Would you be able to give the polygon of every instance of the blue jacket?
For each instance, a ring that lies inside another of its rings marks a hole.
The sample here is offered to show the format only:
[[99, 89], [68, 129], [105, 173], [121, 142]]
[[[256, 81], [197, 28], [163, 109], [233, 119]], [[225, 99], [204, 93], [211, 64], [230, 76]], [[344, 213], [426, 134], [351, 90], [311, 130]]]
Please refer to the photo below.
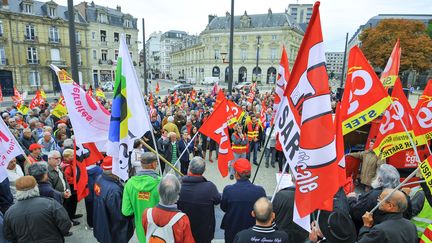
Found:
[[56, 200], [59, 204], [62, 204], [63, 197], [61, 192], [55, 190], [49, 182], [39, 182], [38, 185], [40, 196], [45, 197], [52, 198]]
[[212, 182], [208, 181], [202, 176], [186, 176], [182, 178], [182, 184], [179, 199], [177, 203], [178, 207], [182, 212], [186, 213], [189, 218], [194, 239], [198, 243], [210, 243], [214, 237], [215, 227], [215, 211], [214, 207], [220, 203], [221, 197], [216, 187]]
[[125, 243], [129, 241], [133, 235], [133, 218], [123, 216], [121, 212], [121, 206], [123, 191], [123, 185], [117, 180], [103, 173], [96, 181], [94, 186], [95, 196], [93, 202], [93, 224], [94, 228], [93, 233], [97, 240], [102, 243]]
[[250, 228], [255, 225], [255, 219], [250, 215], [254, 204], [260, 197], [267, 197], [263, 187], [254, 185], [248, 180], [238, 180], [235, 184], [226, 186], [223, 191], [221, 204], [221, 208], [225, 213], [220, 227], [225, 230], [225, 242], [229, 243], [233, 242], [235, 235], [242, 230]]
[[8, 178], [7, 177], [1, 182], [0, 183], [0, 211], [3, 213], [5, 213], [8, 208], [13, 204], [13, 196], [10, 190], [10, 183]]
[[194, 142], [190, 143], [188, 147], [186, 146], [188, 145], [189, 141], [186, 141], [182, 139], [181, 140], [177, 142], [177, 146], [179, 153], [181, 155], [186, 148], [187, 147], [188, 151], [184, 152], [184, 153], [181, 158], [180, 159], [181, 162], [188, 162], [189, 160], [189, 155], [192, 151], [193, 153], [194, 146]]

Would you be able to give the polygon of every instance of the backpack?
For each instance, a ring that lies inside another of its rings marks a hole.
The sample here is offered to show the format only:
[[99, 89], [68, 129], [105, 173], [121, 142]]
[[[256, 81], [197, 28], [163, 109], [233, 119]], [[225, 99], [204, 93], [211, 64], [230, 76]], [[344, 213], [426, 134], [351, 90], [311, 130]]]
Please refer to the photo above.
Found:
[[171, 219], [165, 226], [161, 227], [160, 227], [154, 223], [152, 216], [152, 208], [147, 209], [147, 219], [148, 223], [146, 235], [146, 242], [149, 243], [174, 243], [175, 239], [172, 227], [186, 214], [179, 212], [172, 217]]

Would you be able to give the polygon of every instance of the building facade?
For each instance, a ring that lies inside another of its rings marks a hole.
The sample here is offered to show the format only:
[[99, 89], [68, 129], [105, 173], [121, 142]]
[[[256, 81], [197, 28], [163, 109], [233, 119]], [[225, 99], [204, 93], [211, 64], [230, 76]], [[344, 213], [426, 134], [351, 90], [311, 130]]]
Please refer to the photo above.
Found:
[[327, 72], [330, 78], [333, 78], [338, 79], [341, 77], [342, 73], [343, 66], [344, 52], [326, 52], [325, 54], [326, 60], [326, 64]]
[[75, 6], [80, 15], [82, 15], [88, 24], [87, 28], [88, 38], [89, 60], [89, 66], [91, 70], [91, 79], [93, 87], [106, 86], [113, 86], [115, 79], [115, 75], [116, 63], [119, 52], [119, 42], [121, 34], [125, 35], [126, 40], [134, 65], [137, 66], [139, 61], [138, 46], [138, 38], [137, 19], [130, 15], [122, 13], [119, 6], [115, 9], [96, 5], [92, 3], [83, 2]]
[[[11, 1], [3, 0], [0, 9], [0, 82], [4, 96], [13, 95], [13, 88], [15, 87], [22, 91], [35, 92], [37, 89], [42, 88], [47, 91], [59, 91], [60, 88], [56, 74], [50, 69], [49, 65], [53, 64], [70, 72], [70, 50], [67, 7], [58, 5], [55, 1], [41, 2], [30, 0], [15, 0]], [[79, 80], [81, 84], [90, 78], [90, 71], [87, 64], [88, 59], [87, 38], [86, 30], [87, 26], [86, 22], [80, 14], [76, 12], [75, 17], [76, 31]]]
[[175, 45], [179, 44], [182, 40], [184, 38], [187, 36], [187, 33], [183, 31], [170, 30], [161, 35], [160, 40], [160, 65], [159, 63], [160, 68], [161, 78], [165, 78], [169, 79], [173, 77], [171, 72], [172, 68], [171, 63], [171, 53]]
[[311, 4], [289, 4], [288, 7], [288, 14], [292, 16], [297, 23], [302, 24], [308, 24], [310, 19], [312, 15], [313, 9], [313, 5]]
[[161, 72], [160, 68], [161, 62], [161, 40], [162, 32], [158, 31], [160, 32], [154, 32], [150, 34], [149, 38], [146, 42], [146, 53], [148, 70], [148, 74], [150, 79], [159, 78], [161, 77]]
[[[234, 38], [233, 69], [233, 81], [237, 83], [248, 81], [258, 81], [262, 83], [274, 83], [276, 79], [281, 53], [282, 47], [285, 46], [289, 60], [291, 69], [297, 55], [304, 33], [301, 29], [298, 24], [287, 12], [281, 13], [273, 13], [269, 8], [268, 13], [264, 14], [249, 15], [245, 12], [242, 16], [234, 16]], [[202, 81], [207, 77], [217, 77], [223, 82], [228, 82], [229, 71], [228, 67], [229, 47], [229, 33], [231, 16], [228, 12], [225, 17], [218, 17], [210, 15], [207, 27], [198, 37], [190, 36], [185, 38], [182, 42], [175, 46], [171, 58], [172, 65], [171, 70], [174, 79], [183, 78], [187, 79], [189, 78], [197, 80], [198, 82]]]

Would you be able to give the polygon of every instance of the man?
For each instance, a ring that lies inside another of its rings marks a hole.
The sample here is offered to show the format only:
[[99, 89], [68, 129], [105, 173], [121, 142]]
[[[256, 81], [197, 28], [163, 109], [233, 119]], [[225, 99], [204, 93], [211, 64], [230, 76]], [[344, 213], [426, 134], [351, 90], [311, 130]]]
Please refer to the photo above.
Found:
[[253, 208], [252, 215], [256, 220], [256, 224], [252, 228], [241, 231], [235, 236], [234, 243], [262, 242], [277, 243], [287, 243], [289, 242], [287, 233], [283, 231], [279, 230], [275, 230], [273, 222], [275, 218], [275, 214], [273, 210], [272, 204], [267, 198], [263, 197], [256, 201]]
[[118, 176], [112, 174], [112, 158], [108, 156], [104, 158], [102, 165], [103, 173], [96, 181], [94, 187], [95, 195], [93, 213], [93, 219], [94, 227], [93, 234], [98, 241], [102, 243], [107, 243], [128, 242], [133, 235], [133, 230], [134, 230], [132, 218], [123, 216], [121, 213], [121, 204], [123, 192], [123, 186]]
[[383, 164], [377, 170], [375, 179], [371, 183], [373, 189], [363, 195], [357, 196], [357, 194], [353, 193], [348, 194], [348, 198], [350, 207], [350, 213], [353, 220], [356, 226], [357, 230], [362, 226], [362, 217], [365, 212], [372, 210], [376, 206], [378, 197], [381, 193], [384, 188], [395, 188], [399, 183], [400, 177], [399, 173], [396, 168], [391, 165]]
[[134, 216], [134, 220], [136, 228], [137, 237], [141, 243], [146, 242], [145, 235], [142, 225], [142, 218], [144, 210], [155, 206], [159, 201], [159, 196], [157, 188], [160, 182], [160, 177], [155, 171], [157, 167], [157, 158], [155, 154], [151, 152], [144, 152], [141, 158], [141, 162], [143, 169], [143, 171], [130, 178], [125, 185], [123, 194], [121, 211], [124, 216]]
[[[164, 140], [162, 140], [162, 144], [164, 148], [164, 155], [165, 159], [174, 165], [179, 157], [180, 156], [180, 152], [177, 141], [177, 135], [173, 132], [169, 132], [167, 136], [168, 136], [168, 139]], [[177, 164], [177, 168], [180, 168], [180, 166], [181, 165]]]
[[[179, 197], [180, 189], [180, 182], [173, 174], [167, 174], [160, 182], [158, 190], [160, 198], [160, 203], [155, 207], [144, 210], [142, 221], [142, 226], [146, 233], [146, 239], [148, 243], [150, 239], [160, 238], [165, 241], [160, 242], [190, 243], [195, 243], [191, 230], [190, 222], [188, 216], [177, 209], [176, 203]], [[165, 228], [171, 228], [171, 230]]]
[[251, 167], [250, 163], [247, 159], [241, 158], [234, 162], [233, 166], [235, 171], [235, 177], [237, 181], [235, 184], [226, 186], [223, 191], [221, 204], [221, 208], [225, 213], [220, 227], [225, 230], [225, 242], [229, 243], [233, 242], [235, 235], [242, 230], [247, 229], [253, 226], [255, 222], [254, 218], [250, 214], [257, 199], [266, 196], [264, 189], [260, 186], [256, 186], [249, 181], [251, 174]]
[[249, 150], [247, 154], [247, 159], [250, 160], [251, 158], [251, 153], [253, 153], [253, 163], [258, 166], [257, 159], [257, 154], [262, 136], [262, 130], [260, 125], [258, 124], [256, 116], [252, 115], [251, 118], [251, 122], [247, 123], [246, 129], [248, 141], [249, 141]]
[[66, 211], [58, 202], [51, 198], [39, 197], [39, 192], [36, 181], [32, 176], [23, 176], [16, 181], [17, 195], [18, 202], [9, 208], [9, 209], [4, 216], [4, 234], [6, 239], [13, 242], [40, 242], [53, 243], [64, 242], [64, 236], [68, 235], [69, 230], [72, 226]]
[[[411, 220], [416, 226], [419, 239], [421, 237], [430, 223], [432, 223], [431, 218], [432, 220], [432, 207], [430, 203], [432, 200], [432, 196], [428, 190], [423, 190], [422, 186], [418, 186], [410, 190], [410, 195], [412, 206], [412, 214], [413, 218]], [[424, 188], [428, 186], [424, 183], [422, 183]], [[406, 190], [404, 187], [402, 190]]]
[[360, 181], [363, 186], [364, 186], [366, 191], [368, 191], [373, 188], [372, 187], [371, 183], [376, 174], [375, 173], [380, 166], [380, 165], [385, 164], [385, 160], [381, 160], [373, 151], [372, 149], [374, 145], [375, 140], [373, 139], [372, 138], [369, 145], [369, 149], [361, 152], [351, 153], [347, 155], [359, 159], [363, 160], [362, 161], [360, 176]]
[[[392, 193], [393, 189], [384, 189], [377, 200], [381, 202], [378, 209], [385, 214], [383, 216], [379, 222], [374, 222], [374, 219], [371, 213], [367, 212], [363, 215], [363, 226], [360, 230], [358, 241], [358, 243], [380, 242], [403, 243], [417, 243], [418, 241], [416, 228], [413, 223], [403, 217], [403, 212], [407, 209], [408, 205], [407, 199], [404, 193], [400, 191], [396, 191]], [[391, 193], [389, 198], [384, 201], [384, 198]]]
[[231, 136], [232, 148], [232, 149], [234, 156], [234, 160], [230, 161], [229, 164], [229, 170], [230, 180], [234, 179], [234, 173], [235, 173], [234, 169], [232, 165], [234, 161], [240, 158], [246, 158], [246, 154], [248, 153], [248, 142], [247, 138], [243, 132], [242, 130], [242, 126], [238, 123], [237, 122], [234, 126], [233, 132]]
[[[183, 130], [182, 134], [182, 138], [177, 142], [177, 146], [176, 148], [180, 156], [183, 153], [183, 155], [180, 158], [180, 163], [181, 173], [185, 175], [187, 173], [190, 161], [190, 155], [193, 151], [194, 147], [194, 143], [190, 143], [190, 136], [188, 132]], [[188, 150], [184, 152], [184, 153], [182, 152], [185, 150]]]
[[[318, 220], [318, 226], [316, 221], [313, 221], [311, 225], [311, 231], [309, 237], [310, 242], [319, 242], [342, 243], [352, 243], [356, 242], [357, 237], [356, 230], [351, 218], [347, 213], [335, 208], [333, 211], [320, 211]], [[325, 237], [325, 240], [320, 240]]]
[[36, 143], [36, 140], [33, 138], [31, 129], [30, 128], [26, 128], [23, 130], [23, 134], [21, 140], [20, 138], [20, 142], [23, 146], [23, 147], [26, 151], [27, 154], [30, 146], [30, 145]]
[[70, 192], [70, 188], [68, 183], [63, 172], [60, 168], [61, 158], [60, 152], [56, 151], [50, 151], [48, 155], [48, 179], [54, 189], [62, 193], [68, 191]]
[[28, 160], [25, 161], [24, 166], [24, 173], [27, 174], [28, 174], [28, 167], [32, 164], [38, 162], [46, 162], [42, 159], [41, 154], [41, 148], [43, 148], [43, 146], [39, 144], [35, 143], [33, 144], [31, 144], [29, 148], [30, 153], [28, 156]]
[[38, 144], [40, 144], [43, 146], [42, 149], [42, 156], [46, 159], [49, 153], [50, 152], [58, 149], [57, 145], [54, 139], [49, 131], [45, 131], [43, 137], [44, 138], [39, 139]]
[[14, 197], [11, 192], [9, 179], [7, 177], [2, 181], [0, 183], [0, 210], [3, 214], [4, 213], [8, 210], [9, 207], [13, 205], [14, 201]]
[[67, 192], [62, 193], [54, 189], [48, 180], [48, 169], [46, 164], [44, 163], [35, 163], [30, 166], [28, 170], [29, 171], [29, 175], [33, 176], [36, 180], [38, 184], [39, 192], [40, 196], [54, 199], [55, 200], [62, 205], [63, 197], [67, 197]]
[[205, 243], [210, 243], [214, 237], [215, 227], [215, 211], [214, 207], [220, 203], [221, 197], [215, 185], [204, 177], [203, 174], [206, 168], [206, 164], [203, 158], [199, 157], [194, 157], [190, 162], [187, 176], [182, 178], [182, 184], [180, 193], [180, 197], [177, 204], [179, 209], [189, 217], [193, 236], [196, 242]]
[[167, 122], [163, 127], [163, 129], [169, 132], [170, 134], [170, 132], [174, 132], [176, 134], [176, 138], [180, 138], [180, 134], [179, 129], [175, 123], [174, 122], [174, 117], [170, 116], [169, 116], [167, 120]]

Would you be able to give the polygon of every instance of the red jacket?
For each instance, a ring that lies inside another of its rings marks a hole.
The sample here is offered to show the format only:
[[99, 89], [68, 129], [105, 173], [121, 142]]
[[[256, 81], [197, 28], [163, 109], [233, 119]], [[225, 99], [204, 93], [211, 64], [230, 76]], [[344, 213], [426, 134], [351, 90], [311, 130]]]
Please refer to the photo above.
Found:
[[66, 179], [69, 185], [73, 185], [74, 184], [73, 167], [72, 165], [64, 162], [61, 163], [61, 168], [62, 168]]
[[[175, 243], [195, 243], [192, 233], [189, 219], [187, 215], [184, 215], [173, 227], [174, 239], [175, 237]], [[152, 209], [152, 214], [153, 220], [158, 226], [162, 227], [166, 225], [177, 212], [181, 210], [165, 207], [159, 204]], [[142, 219], [142, 223], [144, 231], [146, 232], [148, 223], [147, 220], [147, 208], [143, 213]]]

